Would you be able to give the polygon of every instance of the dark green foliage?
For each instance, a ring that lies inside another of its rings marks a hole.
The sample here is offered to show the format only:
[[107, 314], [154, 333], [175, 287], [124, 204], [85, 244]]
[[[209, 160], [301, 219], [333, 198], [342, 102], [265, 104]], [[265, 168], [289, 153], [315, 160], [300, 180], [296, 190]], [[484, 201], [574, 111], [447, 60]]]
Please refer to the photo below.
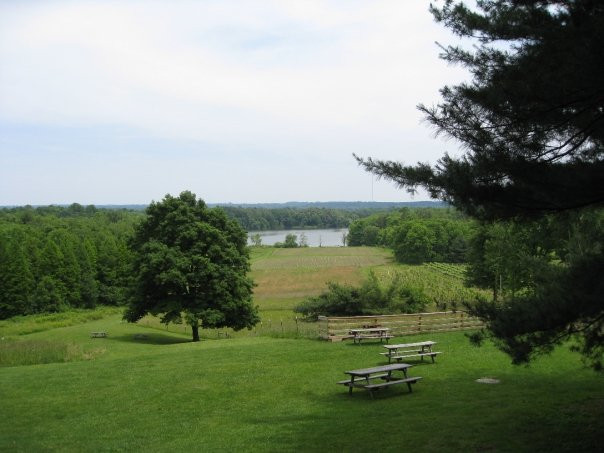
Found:
[[460, 36], [477, 39], [477, 47], [472, 50], [452, 46], [443, 48], [442, 58], [449, 62], [465, 66], [473, 76], [472, 82], [441, 89], [442, 102], [435, 107], [419, 106], [437, 131], [462, 143], [467, 153], [458, 158], [446, 154], [434, 168], [424, 163], [410, 166], [395, 162], [361, 161], [367, 169], [392, 180], [412, 191], [418, 186], [425, 186], [434, 198], [444, 199], [463, 211], [480, 218], [531, 217], [602, 204], [604, 200], [604, 125], [602, 83], [604, 72], [602, 53], [604, 46], [604, 3], [592, 0], [531, 2], [514, 0], [480, 1], [476, 12], [460, 3], [447, 0], [441, 9], [431, 8], [436, 18]]
[[230, 218], [237, 220], [243, 228], [249, 231], [289, 229], [307, 229], [340, 228], [348, 227], [351, 222], [379, 213], [387, 213], [393, 211], [402, 206], [411, 206], [417, 211], [441, 209], [445, 207], [444, 203], [430, 201], [426, 202], [391, 203], [385, 202], [355, 202], [295, 203], [235, 206], [230, 205], [220, 206]]
[[93, 206], [83, 207], [77, 203], [65, 208], [53, 206], [34, 208], [30, 206], [0, 210], [0, 280], [2, 291], [0, 295], [0, 319], [22, 314], [59, 311], [71, 307], [91, 308], [99, 304], [119, 305], [124, 303], [129, 280], [130, 253], [126, 246], [126, 239], [133, 233], [133, 225], [141, 219], [143, 213], [98, 210]]
[[133, 269], [135, 280], [133, 297], [123, 318], [133, 323], [148, 313], [156, 315], [163, 314], [162, 322], [181, 322], [183, 318], [192, 326], [194, 342], [199, 340], [198, 329], [200, 323], [208, 328], [230, 327], [236, 330], [253, 327], [259, 320], [257, 309], [252, 304], [252, 280], [246, 276], [250, 268], [246, 232], [234, 221], [228, 218], [220, 208], [209, 209], [203, 201], [198, 199], [190, 192], [182, 192], [178, 198], [168, 195], [160, 202], [153, 202], [146, 210], [147, 218], [137, 226], [131, 245], [135, 257]]
[[293, 234], [287, 234], [283, 243], [279, 242], [275, 243], [273, 247], [282, 248], [296, 248], [300, 246], [297, 241], [297, 235]]
[[434, 107], [419, 106], [438, 133], [462, 143], [464, 153], [456, 158], [446, 153], [434, 167], [421, 162], [415, 165], [358, 159], [367, 170], [389, 179], [412, 192], [419, 186], [426, 188], [433, 197], [446, 201], [466, 213], [485, 222], [508, 219], [512, 222], [493, 226], [479, 233], [472, 245], [470, 281], [492, 288], [496, 297], [492, 303], [477, 304], [472, 310], [487, 321], [490, 333], [516, 363], [525, 362], [569, 337], [575, 337], [580, 344], [578, 348], [596, 369], [602, 367], [604, 316], [602, 285], [604, 278], [604, 238], [601, 209], [604, 205], [604, 47], [604, 2], [591, 0], [559, 1], [479, 0], [474, 9], [454, 0], [446, 0], [441, 8], [431, 7], [435, 18], [461, 37], [473, 40], [476, 45], [470, 50], [459, 47], [443, 47], [442, 59], [465, 66], [473, 76], [471, 82], [441, 89], [442, 102]]
[[397, 261], [404, 263], [415, 264], [434, 261], [441, 262], [464, 262], [474, 222], [462, 216], [457, 211], [446, 209], [410, 209], [406, 208], [396, 212], [377, 214], [354, 222], [349, 226], [348, 245], [353, 246], [361, 245], [372, 246], [378, 245], [393, 248]]
[[577, 337], [577, 348], [595, 368], [600, 369], [603, 350], [602, 321], [602, 270], [604, 266], [604, 210], [594, 210], [565, 216], [547, 217], [538, 222], [520, 223], [508, 222], [482, 226], [473, 246], [467, 277], [474, 285], [492, 289], [494, 293], [493, 301], [469, 306], [470, 311], [486, 320], [490, 330], [474, 336], [475, 342], [490, 335], [503, 350], [510, 354], [516, 363], [526, 362], [538, 354], [548, 352], [571, 336]]
[[31, 313], [31, 290], [34, 285], [34, 277], [21, 243], [22, 236], [17, 228], [7, 228], [0, 231], [0, 320], [20, 314]]
[[306, 320], [316, 320], [320, 315], [327, 316], [351, 316], [398, 313], [412, 313], [421, 312], [427, 304], [427, 298], [419, 288], [413, 288], [402, 281], [401, 276], [397, 274], [390, 283], [384, 286], [380, 284], [375, 274], [371, 272], [368, 279], [359, 287], [354, 287], [350, 285], [344, 285], [332, 282], [328, 283], [328, 291], [316, 297], [309, 298], [293, 309], [303, 315]]
[[338, 228], [347, 227], [351, 221], [359, 217], [357, 213], [353, 211], [338, 209], [313, 207], [297, 208], [270, 208], [221, 206], [228, 216], [238, 221], [242, 227], [248, 231], [305, 228]]

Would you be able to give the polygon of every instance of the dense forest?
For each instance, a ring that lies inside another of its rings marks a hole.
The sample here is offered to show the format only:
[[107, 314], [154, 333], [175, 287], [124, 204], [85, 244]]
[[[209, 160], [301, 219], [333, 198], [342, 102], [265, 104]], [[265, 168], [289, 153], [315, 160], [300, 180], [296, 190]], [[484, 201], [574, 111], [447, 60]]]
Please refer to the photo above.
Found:
[[94, 207], [73, 204], [68, 207], [26, 207], [0, 210], [0, 312], [0, 319], [22, 314], [59, 311], [69, 307], [91, 308], [100, 305], [121, 305], [126, 301], [129, 284], [129, 268], [132, 257], [126, 242], [133, 232], [134, 225], [144, 216], [143, 212], [120, 210], [101, 210]]

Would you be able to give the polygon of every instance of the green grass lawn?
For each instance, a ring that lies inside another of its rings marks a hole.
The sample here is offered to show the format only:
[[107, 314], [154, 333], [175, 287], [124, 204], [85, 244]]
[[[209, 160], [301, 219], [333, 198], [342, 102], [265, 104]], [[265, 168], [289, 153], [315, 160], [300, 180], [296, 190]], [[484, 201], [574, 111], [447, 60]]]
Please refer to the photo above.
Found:
[[[481, 348], [471, 347], [463, 333], [442, 333], [394, 339], [390, 342], [437, 341], [437, 364], [414, 362], [409, 375], [424, 377], [409, 395], [405, 386], [395, 386], [379, 391], [374, 401], [366, 391], [355, 389], [352, 395], [336, 381], [347, 378], [343, 371], [385, 364], [380, 343], [329, 343], [316, 340], [316, 324], [296, 322], [292, 309], [300, 300], [323, 291], [328, 280], [358, 285], [372, 268], [382, 280], [399, 271], [410, 283], [423, 285], [432, 297], [453, 300], [466, 294], [457, 269], [441, 271], [439, 266], [406, 266], [393, 263], [390, 251], [369, 247], [296, 249], [258, 248], [252, 253], [252, 274], [257, 283], [254, 302], [260, 307], [262, 322], [253, 331], [202, 330], [203, 342], [190, 343], [190, 327], [180, 325], [161, 326], [156, 318], [146, 317], [137, 324], [124, 323], [117, 308], [32, 316], [0, 322], [0, 452], [77, 451], [273, 451], [277, 452], [454, 451], [599, 451], [604, 442], [604, 378], [581, 365], [579, 356], [564, 347], [528, 367], [512, 367], [509, 358], [488, 344]], [[500, 378], [501, 384], [479, 384], [475, 380], [482, 377]], [[89, 338], [92, 331], [108, 331], [109, 338]]]
[[[117, 314], [102, 319], [20, 336], [20, 340], [70, 343], [91, 354], [67, 362], [0, 368], [0, 451], [276, 451], [597, 451], [604, 441], [604, 390], [602, 376], [582, 367], [579, 358], [565, 347], [527, 367], [511, 366], [507, 357], [489, 345], [477, 349], [469, 345], [463, 333], [444, 333], [393, 339], [399, 341], [435, 340], [440, 353], [435, 364], [416, 362], [409, 375], [424, 377], [409, 395], [404, 385], [381, 390], [373, 401], [367, 392], [355, 389], [350, 397], [345, 387], [334, 384], [345, 377], [345, 370], [384, 364], [380, 343], [329, 343], [316, 340], [245, 337], [189, 343], [189, 334], [150, 329], [121, 322]], [[500, 378], [501, 384], [492, 385], [475, 383], [481, 377]], [[90, 339], [90, 331], [108, 331], [107, 339]], [[137, 333], [148, 334], [146, 339], [134, 339]]]

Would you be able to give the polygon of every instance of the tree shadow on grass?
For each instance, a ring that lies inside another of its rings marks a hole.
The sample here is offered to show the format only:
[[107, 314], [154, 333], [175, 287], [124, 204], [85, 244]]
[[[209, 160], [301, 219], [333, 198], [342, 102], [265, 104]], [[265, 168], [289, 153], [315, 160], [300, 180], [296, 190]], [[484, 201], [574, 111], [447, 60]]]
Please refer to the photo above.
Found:
[[109, 336], [105, 339], [112, 341], [118, 341], [130, 343], [160, 345], [169, 345], [186, 343], [190, 343], [192, 339], [160, 333], [136, 333], [134, 334], [121, 335], [113, 336]]
[[[600, 451], [604, 438], [604, 399], [597, 378], [574, 377], [565, 373], [563, 380], [558, 373], [523, 373], [521, 378], [507, 372], [501, 386], [485, 387], [469, 375], [460, 396], [450, 396], [451, 402], [441, 410], [434, 394], [443, 395], [438, 378], [419, 382], [410, 394], [404, 385], [381, 389], [373, 400], [367, 390], [354, 388], [351, 396], [345, 386], [334, 386], [327, 391], [306, 392], [305, 397], [313, 403], [307, 407], [315, 413], [296, 423], [276, 417], [271, 421], [277, 426], [284, 425], [279, 438], [271, 439], [275, 443], [286, 443], [292, 451], [308, 451], [308, 446], [323, 446], [326, 450], [341, 451], [359, 451], [380, 445], [386, 451], [416, 450], [425, 451]], [[589, 390], [560, 402], [556, 395], [568, 395], [568, 389], [588, 386]], [[465, 433], [456, 444], [452, 442], [456, 433]], [[259, 419], [266, 423], [269, 418], [260, 413]], [[413, 408], [410, 412], [404, 411], [405, 407]], [[440, 426], [435, 432], [432, 426]], [[468, 434], [468, 426], [474, 429]]]

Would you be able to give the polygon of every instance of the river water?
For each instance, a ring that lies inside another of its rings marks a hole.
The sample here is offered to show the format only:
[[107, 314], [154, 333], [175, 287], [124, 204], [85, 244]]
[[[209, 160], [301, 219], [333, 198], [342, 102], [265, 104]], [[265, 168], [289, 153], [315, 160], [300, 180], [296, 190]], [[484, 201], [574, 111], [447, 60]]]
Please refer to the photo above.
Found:
[[251, 245], [252, 243], [249, 237], [255, 234], [260, 234], [261, 240], [261, 245], [273, 245], [278, 242], [284, 242], [286, 235], [293, 234], [297, 236], [296, 242], [300, 245], [302, 234], [306, 237], [307, 246], [314, 247], [326, 246], [325, 247], [344, 246], [343, 238], [348, 232], [348, 228], [341, 228], [339, 229], [296, 230], [282, 230], [258, 231], [248, 232], [248, 243]]

